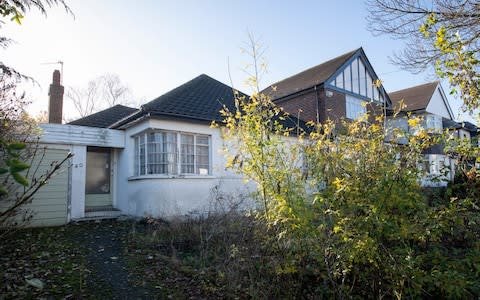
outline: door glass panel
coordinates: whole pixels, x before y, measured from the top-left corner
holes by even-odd
[[[110,152],[101,152],[87,151],[86,183],[86,194],[110,194],[110,167]]]

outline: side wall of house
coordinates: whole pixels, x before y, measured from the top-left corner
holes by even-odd
[[[287,112],[291,115],[299,118],[307,122],[310,121],[317,121],[317,111],[320,112],[319,103],[320,105],[319,97],[320,91],[310,90],[312,91],[305,92],[291,98],[284,100],[277,101],[276,104],[281,107]]]

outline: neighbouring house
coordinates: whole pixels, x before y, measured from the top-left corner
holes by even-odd
[[[349,52],[275,83],[262,91],[269,95],[276,104],[282,107],[289,113],[304,121],[317,121],[323,123],[328,119],[333,120],[340,120],[341,118],[356,119],[367,112],[373,117],[378,114],[384,114],[387,108],[391,106],[392,102],[380,82],[363,49],[359,49]]]
[[[389,119],[390,126],[403,129],[406,132],[412,132],[417,128],[409,128],[408,122],[408,118],[413,117],[421,117],[423,121],[421,127],[428,130],[430,134],[437,134],[448,128],[455,135],[460,137],[469,139],[476,134],[477,127],[470,123],[466,123],[462,124],[454,121],[455,117],[440,82],[436,81],[389,93],[390,98],[393,102],[392,110],[396,110],[397,114]],[[422,180],[422,184],[426,186],[445,186],[449,181],[453,180],[455,172],[455,159],[451,155],[447,155],[444,151],[444,145],[440,144],[428,148],[424,152],[424,162],[422,168],[427,173]]]
[[[221,135],[221,130],[210,126],[212,121],[222,122],[220,111],[224,105],[231,110],[235,109],[233,88],[203,74],[143,105],[139,109],[118,105],[67,124],[43,124],[41,143],[47,146],[46,162],[57,160],[71,151],[74,155],[70,162],[49,184],[33,207],[39,212],[33,225],[52,225],[61,224],[74,220],[117,216],[121,214],[136,216],[169,217],[207,210],[214,199],[223,193],[234,196],[246,195],[255,188],[252,184],[246,184],[241,176],[226,169],[226,161],[221,150],[224,145]],[[284,125],[294,127],[298,125],[305,126],[305,122],[347,119],[355,119],[368,111],[371,115],[386,114],[403,98],[412,112],[426,116],[426,126],[442,128],[444,119],[457,125],[442,89],[437,83],[387,94],[363,50],[359,48],[273,84],[262,91],[291,114]],[[50,113],[55,121],[61,120],[61,107],[56,106],[63,96],[63,89],[60,85],[59,74],[55,73],[51,89],[50,98]],[[433,149],[426,155],[429,161],[445,160],[441,150]],[[472,135],[474,130],[465,126],[461,129]]]

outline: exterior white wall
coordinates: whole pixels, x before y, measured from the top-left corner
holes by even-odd
[[[451,115],[451,110],[446,106],[450,105],[448,104],[448,100],[445,98],[440,86],[438,86],[433,94],[427,107],[426,110],[429,113],[441,116],[448,119],[454,119],[454,116]]]
[[[245,195],[251,192],[253,188],[253,184],[245,184],[241,176],[225,169],[226,163],[224,156],[221,150],[223,145],[220,129],[212,128],[208,125],[168,120],[157,120],[149,119],[126,130],[125,135],[125,149],[118,152],[118,188],[117,207],[127,214],[138,216],[169,217],[187,214],[194,211],[203,212],[211,205],[211,200],[214,198],[212,192],[218,188],[226,194],[241,194]],[[147,129],[159,129],[190,133],[210,135],[211,174],[207,175],[148,175],[134,176],[134,136]]]
[[[469,131],[463,129],[459,129],[458,132],[458,137],[463,140],[465,139],[469,140],[471,139],[471,135]]]
[[[72,154],[73,152],[71,171],[72,169],[71,180],[71,219],[77,219],[85,217],[85,193],[86,171],[86,146],[80,145],[72,145]]]

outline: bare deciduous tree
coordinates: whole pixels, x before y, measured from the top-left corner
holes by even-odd
[[[90,81],[86,88],[76,88],[70,87],[67,89],[66,98],[70,100],[73,104],[76,111],[80,116],[80,117],[84,117],[98,110],[99,103],[97,103],[98,95],[98,83],[95,81]]]
[[[404,49],[397,51],[392,58],[392,61],[407,70],[415,73],[419,73],[435,65],[438,60],[442,61],[444,54],[435,45],[436,35],[427,36],[420,30],[421,26],[427,23],[429,16],[435,15],[435,22],[433,32],[443,27],[449,32],[459,34],[467,47],[471,50],[480,51],[480,4],[478,0],[432,0],[428,1],[422,0],[366,0],[369,13],[367,18],[369,30],[376,35],[388,35],[396,39],[401,39],[407,41]]]
[[[110,107],[118,104],[122,104],[126,105],[133,104],[132,98],[132,94],[128,86],[123,83],[120,79],[118,75],[114,74],[106,74],[102,76],[101,75],[100,80],[102,84],[102,95],[104,99]]]
[[[121,81],[118,75],[114,74],[106,74],[89,81],[86,88],[79,88],[69,87],[67,90],[66,97],[73,105],[76,111],[80,117],[84,117],[98,111],[118,104],[127,105],[134,105],[133,96],[128,86]]]

